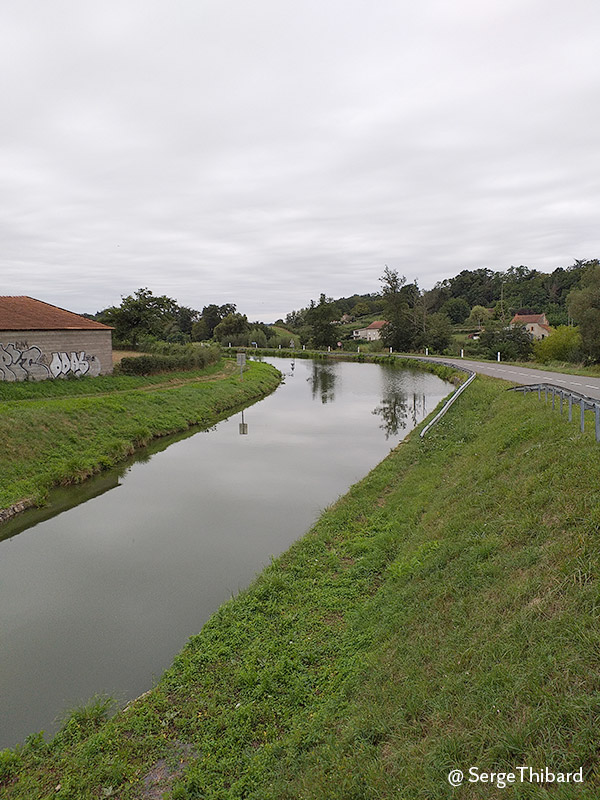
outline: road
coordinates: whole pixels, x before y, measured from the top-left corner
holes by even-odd
[[[505,380],[518,385],[542,383],[549,383],[587,396],[596,399],[600,399],[600,378],[594,378],[586,376],[564,374],[545,370],[532,369],[505,364],[474,361],[468,359],[452,358],[421,357],[425,360],[438,361],[453,364],[460,367],[464,367],[478,373]]]

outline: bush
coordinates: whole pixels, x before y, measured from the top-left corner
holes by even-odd
[[[478,348],[480,353],[485,357],[494,358],[499,350],[502,360],[528,360],[533,350],[533,336],[521,325],[516,325],[512,327],[490,328],[485,330],[480,336]]]
[[[576,362],[581,361],[583,357],[582,350],[582,338],[578,328],[564,325],[560,325],[549,336],[534,343],[534,356],[537,361],[544,364],[554,361]]]
[[[201,369],[215,363],[220,357],[220,350],[215,347],[206,347],[195,343],[184,345],[162,342],[156,342],[152,347],[153,353],[136,357],[126,357],[121,360],[119,367],[119,373],[126,375],[149,375],[164,372],[180,371],[191,369]]]

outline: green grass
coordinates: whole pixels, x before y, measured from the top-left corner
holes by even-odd
[[[213,375],[223,368],[223,361],[201,369],[165,373],[148,376],[109,375],[105,376],[72,378],[57,380],[48,380],[37,382],[12,382],[0,381],[0,401],[34,399],[83,395],[95,395],[170,384],[202,377]]]
[[[26,499],[38,504],[43,501],[49,488],[55,485],[81,481],[100,470],[114,465],[153,438],[185,429],[192,425],[210,425],[225,412],[267,394],[279,384],[279,374],[267,364],[250,363],[242,383],[236,370],[228,378],[215,375],[216,365],[203,371],[146,378],[111,377],[99,380],[102,394],[98,396],[63,395],[59,397],[8,401],[0,404],[0,440],[4,443],[0,453],[0,510]],[[78,381],[51,382],[64,392],[84,386],[87,395],[89,384]],[[25,384],[23,389],[35,389],[42,384]],[[158,378],[157,389],[140,391],[156,384]]]
[[[287,328],[281,326],[273,325],[268,326],[277,334],[277,336],[292,338],[297,338],[297,334]]]
[[[600,450],[592,436],[531,396],[507,392],[504,382],[479,377],[423,441],[414,433],[362,481],[324,513],[312,530],[261,574],[251,587],[223,606],[191,640],[153,691],[107,722],[98,699],[49,743],[38,736],[0,758],[3,799],[144,797],[159,769],[174,799],[325,800],[487,798],[597,798],[600,792],[597,722],[600,711]],[[584,767],[584,787],[523,785],[504,792],[484,784],[453,791],[447,783],[448,770],[472,766],[489,771],[528,765],[566,771]]]

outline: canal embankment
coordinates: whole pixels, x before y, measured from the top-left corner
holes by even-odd
[[[600,452],[594,438],[536,400],[509,392],[501,381],[479,377],[423,440],[417,430],[322,516],[311,530],[264,571],[249,588],[227,602],[189,642],[154,689],[109,720],[102,700],[74,713],[50,743],[34,736],[20,749],[4,752],[0,763],[3,798],[153,797],[170,790],[172,798],[316,798],[346,800],[350,797],[448,798],[454,791],[447,782],[450,770],[497,770],[533,765],[563,773],[582,769],[584,784],[560,787],[559,797],[596,798],[600,785],[597,734],[599,691],[598,577],[600,562]],[[479,784],[477,797],[497,796],[494,786]]]
[[[202,370],[148,377],[114,376],[37,384],[13,384],[3,388],[7,399],[0,403],[0,476],[0,522],[32,505],[43,503],[48,491],[54,486],[81,482],[93,474],[113,466],[154,439],[198,425],[209,426],[236,408],[254,401],[273,391],[279,384],[280,376],[276,369],[266,364],[249,363],[242,379],[235,365],[228,361]]]

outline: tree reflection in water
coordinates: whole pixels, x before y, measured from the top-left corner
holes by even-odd
[[[382,419],[382,423],[379,427],[385,432],[386,439],[397,435],[401,429],[405,429],[409,418],[415,427],[426,414],[426,407],[425,394],[413,393],[410,400],[405,393],[398,389],[389,389],[384,394],[380,405],[372,411],[372,415],[379,415]]]
[[[326,363],[314,361],[312,368],[312,373],[307,380],[310,381],[313,400],[319,396],[323,404],[334,401],[335,397],[335,383],[337,377],[335,373],[335,365]]]

